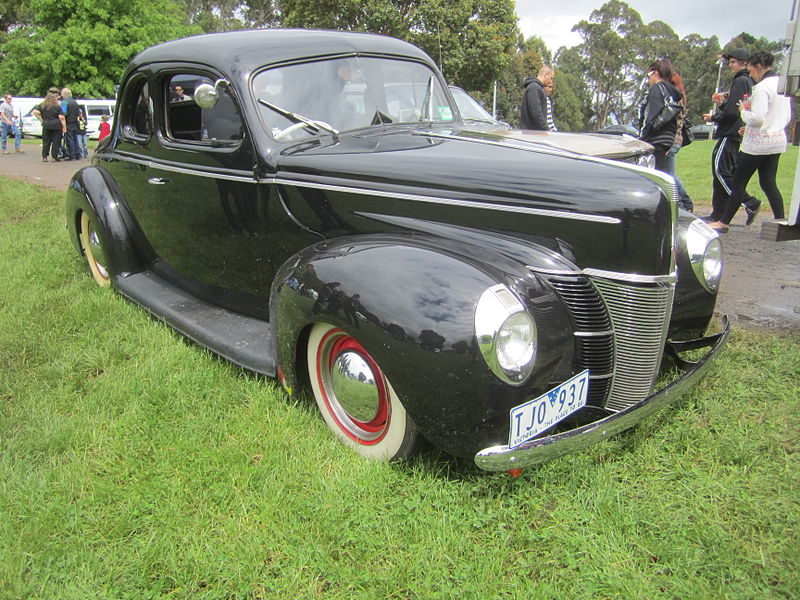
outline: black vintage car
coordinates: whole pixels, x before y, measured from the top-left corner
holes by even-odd
[[[94,156],[93,165],[76,172],[66,197],[67,230],[99,285],[110,285],[199,344],[252,371],[279,378],[290,395],[309,388],[331,430],[363,456],[387,460],[410,455],[424,438],[453,455],[471,457],[484,470],[512,470],[563,455],[631,426],[665,402],[681,395],[701,378],[724,343],[729,327],[724,319],[720,333],[703,338],[712,316],[722,267],[720,240],[702,221],[678,211],[672,179],[653,170],[533,142],[471,129],[463,122],[442,75],[424,52],[400,40],[366,34],[318,31],[262,30],[198,36],[158,45],[137,55],[123,75],[113,132]],[[657,389],[662,364],[679,366],[681,374]],[[678,354],[689,348],[704,357],[689,363]]]

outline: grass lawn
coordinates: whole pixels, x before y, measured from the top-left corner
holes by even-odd
[[[311,401],[288,399],[274,382],[243,373],[190,343],[112,291],[97,289],[65,236],[61,194],[0,177],[0,554],[0,600],[37,599],[509,599],[787,599],[800,597],[800,337],[735,331],[717,369],[687,398],[634,430],[585,451],[524,472],[519,479],[481,472],[471,465],[433,451],[398,465],[362,461],[332,438]],[[697,161],[708,176],[703,143],[696,143],[679,154],[681,173],[692,191],[703,187],[687,170]]]
[[[712,140],[698,140],[684,148],[677,154],[677,173],[694,203],[697,215],[706,215],[711,213],[712,182],[711,177],[711,153],[716,142]],[[787,215],[791,200],[793,185],[798,158],[798,147],[789,145],[787,152],[780,159],[777,181],[780,190],[784,199],[785,211]],[[758,182],[758,175],[754,174],[747,188],[750,193],[762,201],[761,211],[761,218],[772,218],[770,207]],[[744,211],[740,211],[737,216],[742,217]]]

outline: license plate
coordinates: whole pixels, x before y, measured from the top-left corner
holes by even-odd
[[[589,371],[585,370],[541,396],[511,409],[510,414],[510,424],[509,447],[513,448],[534,437],[559,422],[585,405],[587,399],[589,376]]]

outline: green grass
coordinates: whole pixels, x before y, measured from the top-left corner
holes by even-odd
[[[712,140],[698,140],[680,151],[677,156],[677,174],[686,188],[695,205],[695,213],[705,215],[711,212],[712,183],[711,176],[711,153],[716,142]],[[793,185],[798,158],[798,147],[790,145],[786,153],[781,156],[777,178],[777,182],[784,201],[785,211],[788,216],[793,189]],[[758,175],[754,174],[748,185],[747,190],[753,195],[762,200],[762,217],[772,219],[769,206],[758,182]]]
[[[64,234],[61,194],[0,178],[0,555],[0,600],[35,599],[460,599],[745,599],[796,598],[800,593],[800,398],[800,338],[735,331],[718,367],[693,394],[636,429],[585,451],[525,472],[520,479],[485,472],[434,451],[402,463],[389,465],[363,461],[333,439],[310,401],[288,399],[273,382],[246,374],[191,344],[112,291],[96,288]]]

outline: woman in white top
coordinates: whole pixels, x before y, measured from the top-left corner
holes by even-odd
[[[791,118],[790,98],[778,94],[777,87],[779,78],[772,68],[774,57],[767,52],[757,52],[749,58],[747,67],[750,75],[757,84],[753,87],[752,97],[739,103],[741,118],[746,124],[733,178],[732,192],[721,219],[708,225],[721,232],[726,232],[744,197],[747,184],[754,173],[758,171],[760,185],[769,202],[775,219],[783,219],[785,215],[782,196],[776,184],[776,176],[781,153],[785,152],[787,144],[785,129]]]

